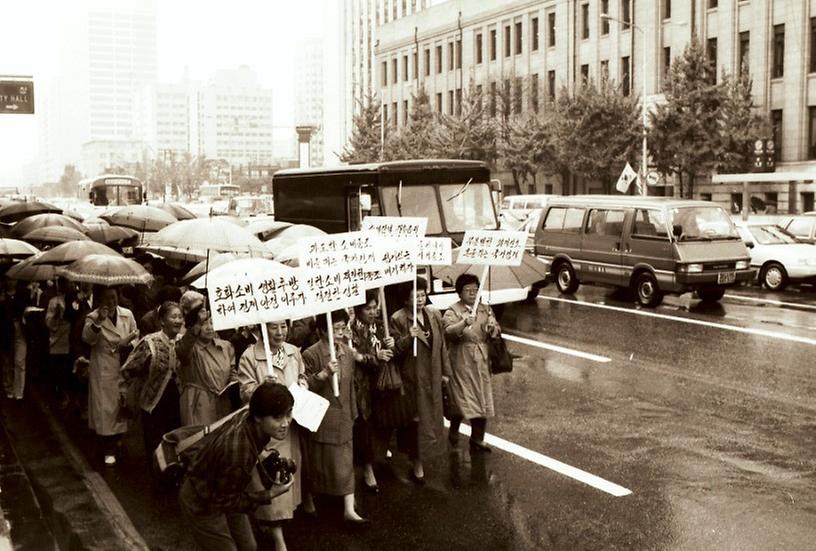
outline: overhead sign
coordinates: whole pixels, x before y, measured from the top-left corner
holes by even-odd
[[[0,80],[0,114],[34,114],[34,88],[32,80],[21,80]]]

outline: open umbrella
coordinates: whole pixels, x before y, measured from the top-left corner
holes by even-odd
[[[69,280],[106,286],[110,286],[134,284],[147,285],[152,281],[153,277],[144,267],[132,260],[119,256],[92,254],[78,260],[65,267],[57,268],[57,273]]]
[[[275,234],[284,229],[292,226],[294,224],[287,222],[277,221],[272,217],[265,217],[261,218],[256,218],[251,220],[245,228],[264,242],[275,236]]]
[[[120,254],[107,246],[90,240],[83,241],[74,241],[61,244],[49,250],[38,256],[34,264],[66,265],[92,254],[99,254],[115,256],[121,256]]]
[[[178,203],[163,203],[162,205],[154,205],[173,216],[178,220],[188,220],[197,218],[197,216],[192,212]]]
[[[24,202],[17,202],[7,206],[0,208],[0,222],[9,223],[17,222],[23,219],[31,216],[40,214],[53,213],[57,214],[62,213],[62,209],[49,203],[34,201],[28,201]]]
[[[55,266],[46,264],[36,264],[33,262],[45,253],[41,252],[36,255],[32,256],[13,266],[4,274],[9,278],[18,280],[29,281],[44,281],[54,279],[57,275]]]
[[[89,238],[96,242],[105,244],[122,242],[132,239],[135,241],[139,234],[136,230],[120,226],[98,225],[89,226],[87,234]]]
[[[146,237],[142,249],[169,259],[198,262],[221,252],[244,253],[253,256],[272,256],[260,240],[245,229],[234,224],[217,218],[200,218],[193,220],[180,221]]]
[[[297,242],[286,247],[273,257],[274,260],[283,264],[293,267],[299,266],[299,256],[301,248]]]
[[[209,270],[212,270],[220,266],[238,259],[241,258],[237,253],[220,253],[213,256],[208,261],[205,259],[197,264],[181,278],[180,283],[187,285],[201,276]]]
[[[32,231],[43,227],[56,226],[62,226],[71,228],[84,233],[86,229],[83,225],[70,217],[59,214],[51,213],[40,214],[29,217],[16,223],[11,230],[11,237],[21,238]]]
[[[82,241],[89,240],[89,237],[83,233],[75,229],[63,226],[49,226],[36,229],[24,235],[23,239],[31,243],[46,244],[59,244],[74,241]]]
[[[83,220],[83,225],[90,228],[96,226],[100,225],[109,226],[110,224],[105,220],[101,218],[97,217],[91,217]]]
[[[83,221],[85,217],[80,213],[76,211],[67,209],[62,210],[62,214],[80,222],[84,222]]]
[[[208,276],[226,275],[227,276],[234,274],[238,276],[242,274],[262,274],[270,272],[276,272],[281,270],[290,272],[294,269],[274,261],[261,258],[239,258],[239,259],[228,262],[216,268],[212,269],[206,274],[202,275],[190,284],[193,287],[200,289],[206,288]]]
[[[38,253],[38,249],[25,241],[8,238],[0,238],[0,262],[3,262],[32,256]]]
[[[265,242],[267,248],[275,257],[285,249],[290,246],[297,243],[300,238],[316,236],[327,234],[322,230],[311,225],[296,224],[280,230],[269,240]]]
[[[140,232],[155,232],[178,221],[174,216],[159,208],[143,205],[132,205],[104,213],[99,217],[111,224],[111,225],[131,228]]]

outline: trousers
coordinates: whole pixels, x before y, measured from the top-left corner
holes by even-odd
[[[194,540],[203,551],[256,551],[257,545],[250,522],[249,516],[245,514],[228,514],[220,513],[203,515],[194,513],[197,498],[189,481],[185,479],[179,493],[179,502],[182,515],[192,533]]]

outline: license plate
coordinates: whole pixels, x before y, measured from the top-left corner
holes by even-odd
[[[718,273],[717,282],[719,284],[725,284],[734,283],[736,279],[736,272],[732,271],[730,272],[722,272]]]

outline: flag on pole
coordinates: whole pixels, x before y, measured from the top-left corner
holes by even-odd
[[[636,173],[628,162],[627,163],[620,176],[617,182],[616,186],[616,190],[622,193],[627,193],[632,182],[636,180],[638,177]]]

